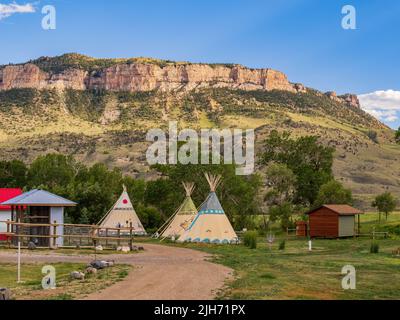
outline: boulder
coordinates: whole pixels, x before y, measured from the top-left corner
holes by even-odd
[[[34,242],[30,241],[28,244],[28,250],[35,250],[36,248],[36,246]]]
[[[4,288],[0,288],[0,301],[3,300],[11,300],[11,293],[10,289]]]
[[[115,261],[113,260],[109,260],[107,261],[103,261],[106,263],[107,267],[111,267],[115,265]]]
[[[87,267],[85,271],[87,274],[97,274],[97,269],[91,266],[89,267]]]
[[[95,247],[95,250],[98,251],[103,251],[103,247],[100,245],[99,245]]]
[[[131,251],[129,247],[127,246],[123,246],[121,249],[122,252],[127,253]]]
[[[108,265],[106,261],[96,260],[95,260],[90,263],[90,266],[96,269],[103,269],[107,267],[108,267]]]
[[[74,271],[70,273],[70,277],[74,280],[84,280],[85,278],[85,274],[81,272],[77,271]]]

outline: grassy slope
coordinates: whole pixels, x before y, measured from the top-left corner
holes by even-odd
[[[3,152],[1,159],[18,158],[28,162],[40,154],[51,152],[59,152],[73,154],[80,160],[90,164],[97,161],[121,168],[124,172],[132,174],[142,174],[148,171],[144,155],[147,144],[143,140],[148,129],[157,127],[166,128],[168,120],[178,120],[180,127],[191,127],[197,129],[206,127],[257,128],[257,151],[260,152],[263,139],[271,129],[290,130],[295,135],[320,135],[321,141],[337,148],[334,170],[336,176],[352,189],[359,203],[368,206],[374,195],[388,189],[400,197],[400,147],[394,143],[392,131],[359,109],[340,104],[317,92],[311,90],[306,94],[295,94],[279,91],[266,92],[262,91],[247,92],[222,89],[205,89],[193,92],[179,92],[171,94],[150,92],[136,93],[116,93],[89,91],[84,92],[69,90],[65,92],[24,89],[0,92],[0,148]],[[379,144],[373,142],[365,135],[369,129],[378,132]]]
[[[283,236],[279,236],[270,250],[268,245],[261,238],[257,249],[251,250],[241,245],[237,246],[220,246],[187,244],[185,246],[208,252],[217,255],[215,261],[230,267],[234,269],[237,277],[220,296],[224,299],[400,299],[400,257],[392,257],[392,250],[399,248],[400,244],[399,238],[377,240],[380,246],[380,253],[376,254],[369,253],[371,240],[367,238],[332,240],[313,240],[313,252],[308,252],[308,245],[306,239],[298,239],[292,238],[287,241],[285,251],[278,251],[278,245]],[[341,286],[342,277],[341,272],[342,267],[350,264],[356,268],[357,276],[357,290],[343,290]],[[373,226],[377,226],[377,214],[366,214],[362,220],[362,233],[368,232]],[[390,217],[388,224],[382,223],[377,229],[385,230],[390,225],[397,225],[400,231],[400,212]]]

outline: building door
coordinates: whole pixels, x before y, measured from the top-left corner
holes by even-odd
[[[339,216],[339,237],[347,237],[354,236],[355,226],[355,216]]]
[[[36,246],[43,247],[48,247],[50,244],[50,239],[42,236],[50,236],[50,227],[46,226],[42,226],[30,226],[30,235],[32,235],[31,240]],[[30,207],[29,218],[29,223],[34,224],[50,224],[50,207]]]

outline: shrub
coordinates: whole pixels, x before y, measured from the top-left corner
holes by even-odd
[[[374,242],[372,243],[371,244],[370,249],[370,253],[379,253],[379,244]]]
[[[285,250],[286,244],[286,240],[282,240],[279,244],[279,250]]]
[[[257,232],[253,231],[247,231],[244,235],[244,245],[250,248],[251,249],[256,249],[257,247]]]
[[[378,136],[377,132],[373,130],[368,130],[366,134],[369,139],[375,143],[378,143]]]
[[[391,234],[400,235],[400,224],[398,225],[388,226],[384,226],[383,229],[385,231],[390,233],[388,234]]]

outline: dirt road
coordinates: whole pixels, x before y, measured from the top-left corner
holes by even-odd
[[[194,250],[150,244],[143,244],[145,251],[138,254],[127,254],[101,255],[101,259],[111,259],[119,263],[131,264],[135,267],[124,280],[99,292],[88,295],[87,300],[144,300],[148,299],[163,300],[182,300],[187,299],[200,300],[213,299],[217,292],[232,275],[232,270],[226,267],[206,261],[207,254]],[[81,262],[86,263],[92,261],[94,256],[80,255],[64,255],[51,252],[51,254],[29,253],[24,253],[21,259],[22,263],[41,262],[49,263],[64,262]],[[9,252],[0,252],[0,262],[15,262],[17,256]]]

